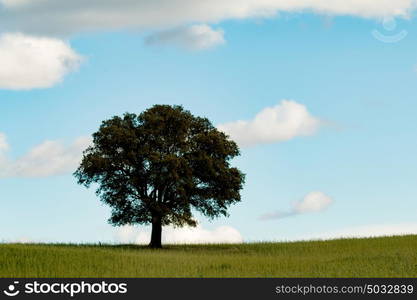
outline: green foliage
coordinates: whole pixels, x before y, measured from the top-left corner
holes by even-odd
[[[143,246],[125,245],[72,245],[0,244],[0,277],[18,278],[23,277],[153,277],[417,277],[417,236],[398,236],[367,239],[345,239],[341,240],[286,243],[259,243],[224,245],[168,245],[163,249],[155,251]]]
[[[217,130],[208,119],[194,116],[180,106],[156,105],[138,115],[127,113],[123,117],[116,116],[103,122],[98,131],[93,134],[93,145],[84,152],[82,163],[74,174],[80,183],[88,187],[93,183],[98,183],[97,193],[103,202],[112,207],[112,215],[109,222],[115,225],[156,223],[164,225],[172,224],[177,226],[197,224],[192,216],[192,208],[211,218],[226,215],[228,206],[241,200],[240,194],[244,181],[244,175],[236,168],[230,167],[230,160],[239,155],[238,146],[223,133]]]

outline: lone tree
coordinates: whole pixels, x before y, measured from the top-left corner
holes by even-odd
[[[244,174],[237,169],[230,166],[230,160],[239,155],[239,147],[223,133],[217,130],[208,119],[194,116],[180,106],[156,105],[138,115],[127,113],[121,117],[117,116],[103,122],[98,131],[93,134],[93,144],[84,151],[82,162],[74,174],[80,184],[88,187],[93,183],[98,183],[97,194],[101,200],[112,208],[112,214],[108,222],[116,226],[131,224],[152,224],[150,247],[161,248],[162,226],[170,224],[177,226],[189,225],[197,226],[192,214],[192,208],[212,219],[221,215],[227,216],[228,206],[241,200],[240,191],[244,182]]]

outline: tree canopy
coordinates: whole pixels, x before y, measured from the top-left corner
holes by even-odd
[[[244,173],[230,165],[230,161],[240,154],[237,144],[222,132],[216,129],[207,118],[196,117],[180,106],[156,105],[138,115],[129,113],[103,121],[98,131],[94,133],[92,145],[84,151],[82,162],[74,174],[79,183],[88,187],[94,183],[98,184],[96,192],[103,202],[111,207],[112,211],[109,222],[114,225],[152,224],[151,247],[161,247],[161,236],[162,226],[172,224],[176,226],[190,225],[195,226],[196,222],[192,215],[192,208],[210,218],[228,215],[227,210],[230,205],[241,200],[240,192],[244,182]]]

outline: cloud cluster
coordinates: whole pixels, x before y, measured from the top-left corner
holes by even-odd
[[[163,228],[162,243],[167,244],[178,244],[176,243],[187,244],[234,243],[242,243],[243,239],[239,231],[232,227],[228,226],[222,226],[218,227],[213,230],[204,229],[201,225],[197,225],[197,227],[190,227],[176,228],[169,226]],[[131,226],[125,226],[118,228],[115,238],[118,243],[149,244],[151,233],[150,229],[144,230]]]
[[[370,237],[389,236],[398,235],[417,234],[417,223],[401,223],[397,224],[383,224],[367,225],[350,227],[342,229],[327,232],[305,235],[297,239],[299,240],[305,240],[326,239],[349,238],[361,238]]]
[[[161,46],[172,45],[189,50],[205,50],[225,43],[224,32],[220,29],[216,30],[205,24],[198,25],[194,25],[187,27],[182,27],[158,32],[151,35],[144,40],[147,45],[157,45]]]
[[[294,101],[290,100],[285,100],[273,107],[267,107],[257,114],[252,120],[246,121],[236,121],[219,125],[217,128],[227,134],[242,147],[285,141],[298,136],[307,136],[312,135],[317,132],[321,124],[319,119],[311,115],[305,106]]]
[[[145,31],[158,31],[146,39],[146,43],[152,45],[174,45],[193,50],[203,50],[225,43],[223,30],[215,30],[205,23],[210,24],[232,19],[257,18],[270,17],[282,12],[311,12],[326,15],[350,15],[368,18],[397,17],[408,17],[416,7],[417,0],[286,0],[235,0],[225,1],[221,0],[203,1],[175,0],[157,0],[153,1],[141,0],[32,0],[0,0],[0,63],[0,89],[10,89],[15,90],[50,87],[61,81],[66,74],[77,68],[80,62],[80,56],[66,43],[59,39],[40,37],[45,36],[63,37],[84,32],[130,29]]]
[[[38,0],[34,1],[22,0],[0,0],[0,28],[6,31],[53,35],[64,35],[86,31],[119,29],[128,28],[143,29],[170,28],[195,23],[212,23],[232,19],[238,19],[260,17],[270,17],[283,12],[311,12],[326,15],[348,15],[369,18],[378,18],[390,16],[408,17],[416,7],[416,0],[291,0],[233,0],[225,1],[221,0],[201,1],[179,0],[88,0]]]
[[[60,82],[66,74],[77,69],[82,59],[68,44],[58,39],[41,37],[35,37],[22,34],[8,34],[0,35],[0,89],[6,89],[17,90],[37,88],[46,88]]]
[[[333,199],[329,196],[322,192],[318,191],[314,191],[309,193],[300,201],[295,202],[291,210],[286,212],[280,212],[280,211],[269,213],[264,214],[259,217],[260,220],[270,220],[279,219],[300,214],[309,213],[320,212],[326,209],[333,203]]]
[[[242,146],[248,146],[260,143],[269,143],[287,140],[296,136],[313,134],[319,127],[320,121],[310,115],[304,106],[293,101],[284,100],[282,103],[274,107],[267,108],[262,111],[251,121],[239,121],[220,125],[219,128],[228,134]],[[24,155],[14,160],[7,159],[6,152],[10,149],[5,135],[0,132],[0,177],[43,177],[65,173],[74,170],[78,164],[82,156],[82,152],[91,143],[91,139],[83,137],[76,139],[71,145],[65,145],[58,141],[46,141],[34,147]],[[299,210],[308,209],[306,204],[300,204]]]
[[[91,138],[83,137],[78,138],[69,145],[65,145],[58,141],[46,141],[34,147],[24,155],[14,160],[8,159],[6,152],[9,148],[4,134],[0,134],[0,178],[13,177],[44,177],[63,174],[74,171],[80,162],[83,150],[85,150],[91,142]]]

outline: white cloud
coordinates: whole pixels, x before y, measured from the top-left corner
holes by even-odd
[[[410,234],[417,234],[417,223],[399,223],[397,224],[379,224],[373,225],[355,226],[337,230],[314,234],[309,234],[298,238],[298,240],[325,239],[348,238],[376,237],[381,236],[403,235]]]
[[[3,6],[0,10],[0,29],[7,31],[19,31],[39,34],[69,34],[84,31],[129,28],[143,29],[170,28],[197,22],[204,23],[211,23],[231,19],[238,19],[258,17],[269,17],[282,12],[312,12],[325,15],[348,15],[369,18],[380,18],[390,16],[406,17],[411,15],[416,6],[416,0],[274,0],[221,0],[201,1],[179,0],[88,0],[38,0],[34,1],[24,0],[0,0]]]
[[[6,136],[5,134],[0,132],[0,155],[4,152],[8,150],[9,148],[9,147]]]
[[[44,88],[52,86],[61,81],[66,74],[77,69],[81,61],[81,57],[66,43],[58,39],[41,37],[35,37],[26,35],[19,33],[8,33],[0,36],[0,89],[8,89],[17,90],[37,88]]]
[[[223,30],[220,29],[216,30],[205,24],[201,24],[199,25],[194,25],[187,27],[182,27],[174,29],[158,32],[150,36],[145,39],[145,43],[148,45],[159,45],[163,46],[168,45],[172,45],[190,50],[203,50],[211,48],[225,43],[224,34]]]
[[[318,191],[314,191],[316,192],[311,192],[306,195],[301,201],[295,203],[294,206],[294,211],[297,213],[301,213],[318,212],[322,211],[332,204],[333,200],[332,198],[322,192]]]
[[[229,123],[219,125],[218,129],[223,131],[227,134],[242,147],[284,141],[300,136],[307,136],[312,135],[317,132],[321,124],[320,120],[310,114],[305,106],[294,101],[290,100],[285,100],[273,107],[267,107],[257,114],[253,120],[245,121],[241,120]]]
[[[228,243],[242,243],[243,239],[239,231],[232,227],[228,226],[222,226],[218,227],[213,230],[204,229],[201,225],[197,225],[197,227],[190,227],[176,228],[169,226],[163,227],[162,240],[162,244],[174,244],[178,243],[183,244]],[[149,244],[151,233],[150,229],[142,230],[136,227],[130,226],[124,226],[117,229],[116,236],[115,238],[117,242],[122,243]]]
[[[4,5],[6,7],[12,8],[13,7],[18,7],[24,5],[29,4],[30,1],[33,1],[31,0],[0,0],[0,3]]]
[[[300,214],[318,212],[324,211],[326,209],[333,203],[333,199],[329,196],[322,192],[318,191],[313,191],[304,196],[303,199],[294,203],[292,208],[290,211],[284,212],[278,211],[264,214],[259,217],[260,220],[270,220],[279,219]]]
[[[5,134],[0,132],[0,174],[1,176],[2,168],[4,168],[7,162],[6,153],[9,149],[9,145],[7,141],[7,138]]]
[[[17,237],[19,238],[9,240],[5,240],[1,241],[1,243],[5,243],[10,244],[10,243],[15,244],[29,244],[38,243],[42,243],[42,241],[36,241],[30,238],[26,237]]]
[[[0,158],[0,177],[44,177],[62,174],[75,171],[82,157],[82,153],[88,146],[91,142],[91,139],[86,137],[81,137],[76,139],[73,143],[67,146],[58,141],[46,141],[32,148],[28,153],[14,160],[7,159],[7,158],[3,152],[3,159]]]

